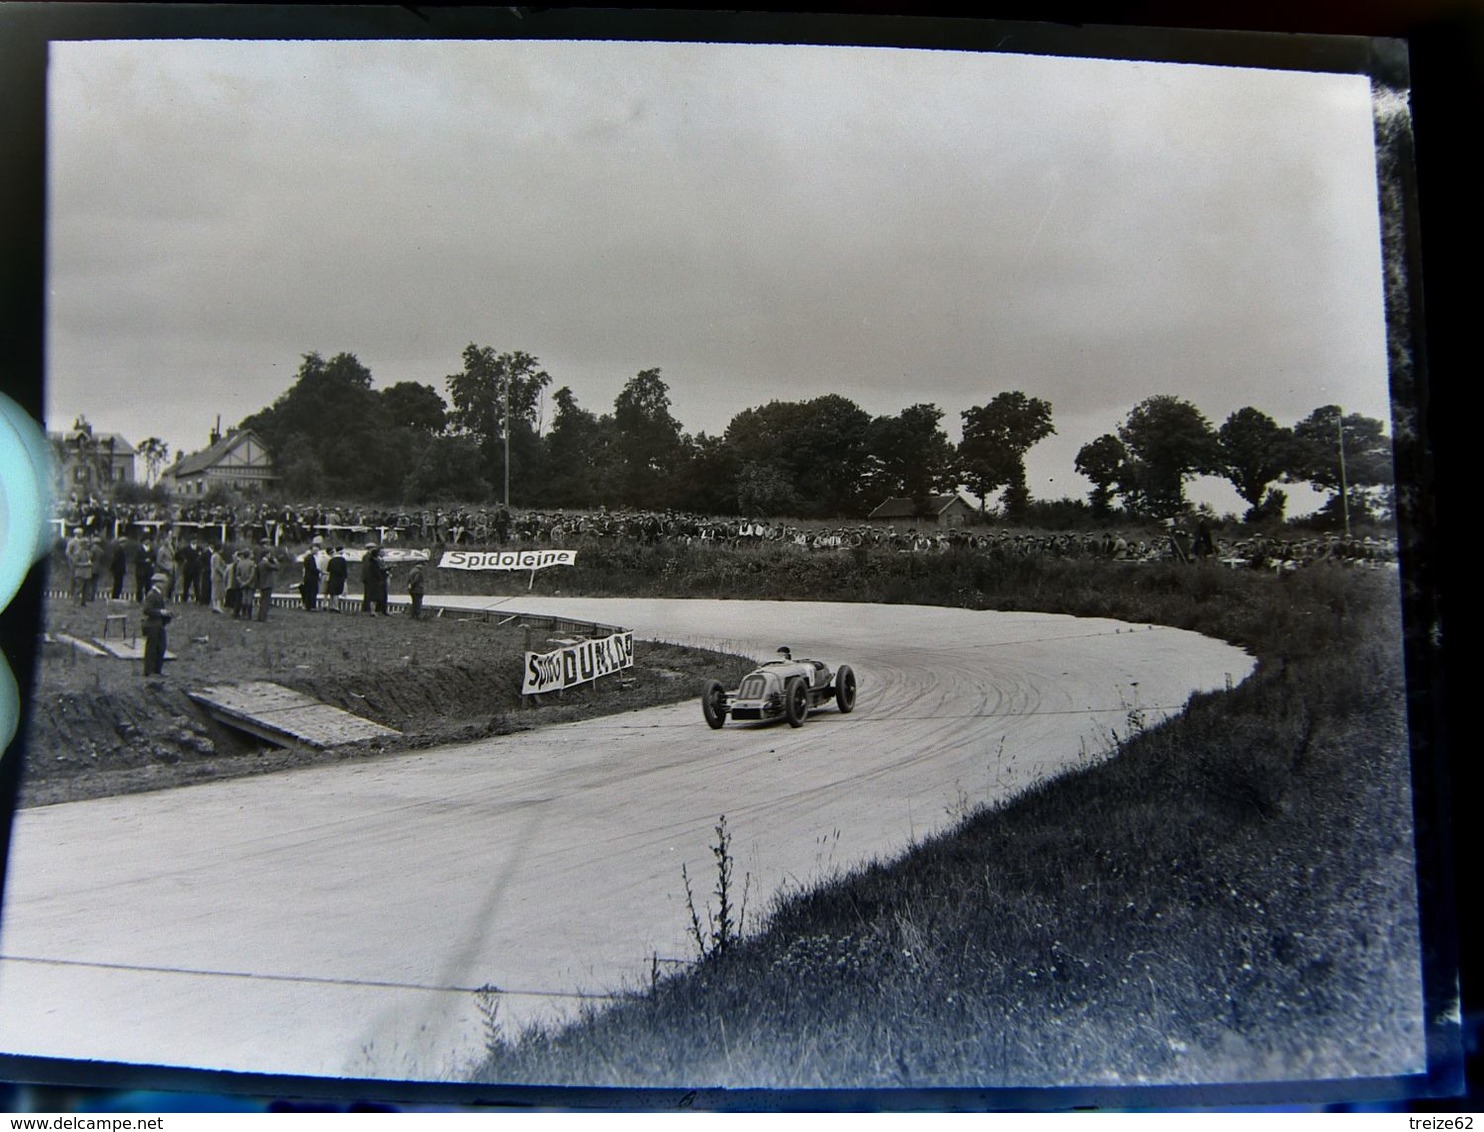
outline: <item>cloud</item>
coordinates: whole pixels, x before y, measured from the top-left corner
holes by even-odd
[[[236,421],[281,394],[304,352],[355,352],[384,385],[407,379],[440,385],[468,341],[531,352],[589,408],[603,412],[633,372],[659,365],[685,427],[718,434],[737,410],[766,401],[844,392],[875,413],[931,399],[954,427],[962,410],[1008,388],[1051,400],[1071,452],[1151,393],[1186,395],[1217,421],[1246,403],[1291,422],[1327,400],[1384,413],[1385,368],[1368,83],[1361,77],[1077,59],[883,49],[611,43],[153,43],[58,43],[51,68],[50,406],[58,417],[84,411],[101,427],[195,446],[218,411]],[[1056,480],[1077,491],[1069,456]]]

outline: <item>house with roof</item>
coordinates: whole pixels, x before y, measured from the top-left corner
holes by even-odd
[[[278,478],[272,456],[261,438],[251,430],[240,430],[224,436],[213,430],[208,448],[180,458],[162,475],[162,481],[176,497],[202,497],[215,486],[234,491],[263,492],[270,490]]]
[[[97,433],[85,417],[77,417],[69,431],[48,431],[47,437],[55,459],[54,478],[59,497],[97,495],[113,484],[134,482],[136,449],[119,433]]]
[[[868,518],[873,521],[894,521],[933,522],[940,528],[961,527],[977,519],[979,512],[957,492],[929,497],[921,507],[911,497],[890,497],[871,512]]]

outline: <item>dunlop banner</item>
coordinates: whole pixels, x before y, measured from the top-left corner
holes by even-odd
[[[534,570],[557,565],[573,565],[577,554],[576,550],[470,551],[455,550],[445,552],[438,565],[438,569],[485,570]]]
[[[633,631],[624,631],[604,638],[585,641],[542,654],[529,652],[525,654],[525,670],[522,689],[522,695],[542,694],[593,681],[600,676],[633,667]]]

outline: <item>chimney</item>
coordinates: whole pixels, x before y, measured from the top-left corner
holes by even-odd
[[[220,428],[220,416],[219,413],[216,417],[215,426],[210,434],[210,444],[214,445],[222,439]]]

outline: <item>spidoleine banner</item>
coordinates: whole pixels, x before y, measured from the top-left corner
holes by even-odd
[[[477,571],[490,570],[535,570],[558,565],[575,565],[577,550],[468,551],[455,550],[445,552],[438,564],[438,569],[456,569]]]
[[[602,676],[633,667],[633,631],[623,631],[604,638],[585,641],[542,654],[531,652],[525,653],[525,670],[522,688],[522,695],[542,694],[593,681]]]

